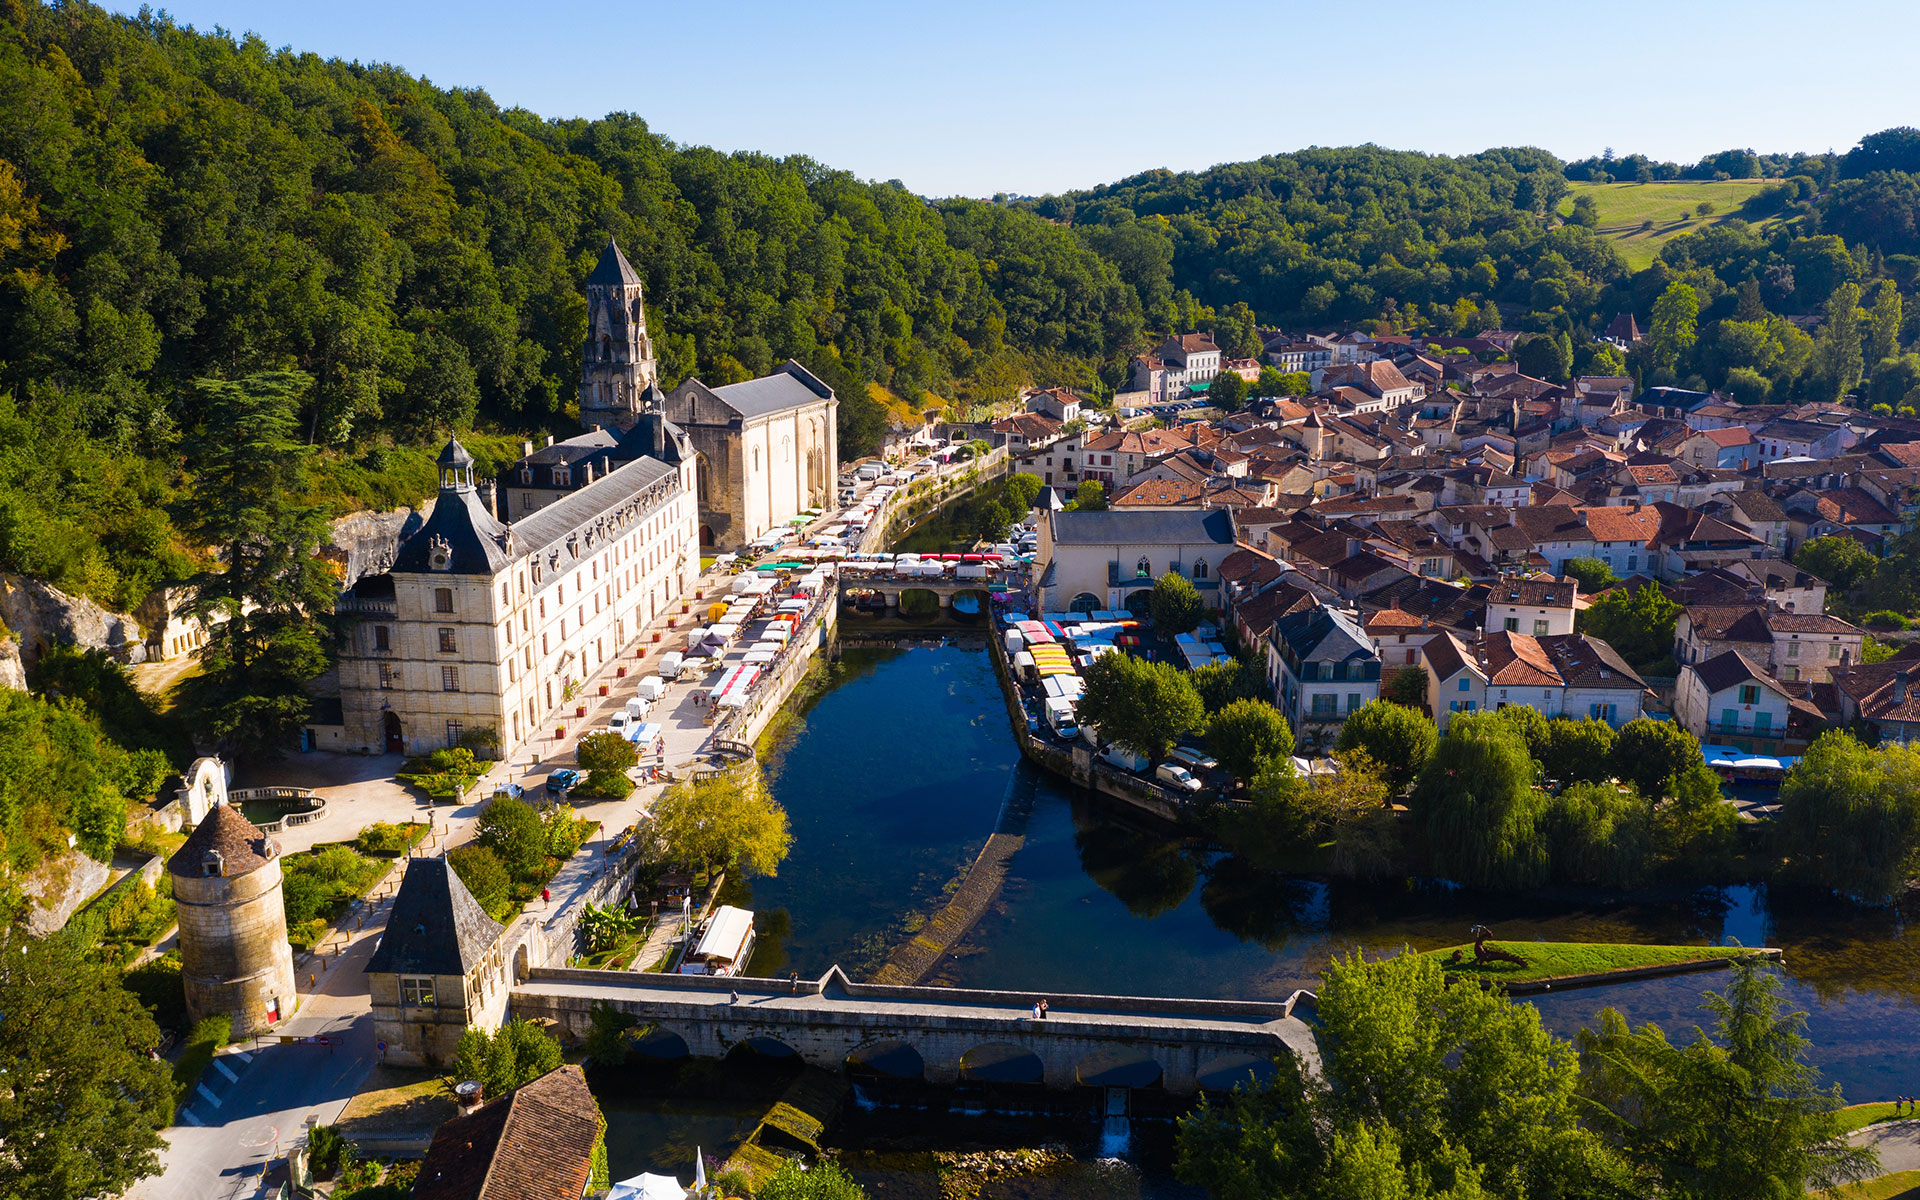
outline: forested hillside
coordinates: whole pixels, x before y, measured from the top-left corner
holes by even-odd
[[[1900,299],[1920,281],[1920,133],[1889,130],[1844,157],[1726,153],[1686,168],[1633,157],[1568,167],[1538,149],[1501,149],[1455,159],[1379,148],[1315,149],[1182,174],[1154,170],[1112,185],[1029,202],[928,201],[893,183],[865,182],[812,161],[676,146],[634,116],[557,120],[497,106],[483,91],[440,89],[393,67],[347,63],[73,4],[0,0],[0,569],[22,570],[122,608],[190,569],[197,552],[172,520],[191,507],[206,414],[193,380],[291,368],[311,377],[296,424],[314,448],[314,501],[334,509],[412,499],[431,477],[421,448],[448,429],[489,429],[489,462],[529,432],[570,429],[585,274],[610,231],[644,275],[664,375],[727,383],[797,357],[839,390],[846,450],[870,448],[886,416],[866,385],[969,403],[1010,398],[1021,383],[1118,386],[1129,358],[1162,332],[1213,328],[1231,354],[1256,353],[1255,326],[1358,326],[1419,334],[1470,334],[1497,322],[1539,335],[1520,349],[1523,367],[1547,375],[1632,369],[1643,381],[1735,387],[1742,399],[1836,396],[1865,379],[1871,399],[1902,405],[1920,377]],[[1775,177],[1739,215],[1665,242],[1651,267],[1630,272],[1579,196],[1562,217],[1568,178],[1720,178]],[[1626,364],[1590,340],[1620,310],[1659,331],[1653,345]],[[1785,317],[1831,312],[1843,319],[1830,347]]]

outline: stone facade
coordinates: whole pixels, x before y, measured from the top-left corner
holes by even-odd
[[[230,1015],[236,1039],[273,1026],[293,1013],[298,999],[282,899],[282,869],[278,846],[230,806],[215,806],[168,863],[178,916],[183,985],[190,1018]]]
[[[503,927],[487,916],[443,858],[411,858],[379,946],[366,969],[376,1039],[386,1044],[385,1061],[401,1065],[440,1066],[451,1062],[466,1028],[496,1029],[504,1020],[510,985]]]
[[[694,586],[699,569],[694,507],[695,467],[692,450],[662,421],[667,462],[647,455],[610,466],[606,473],[509,526],[496,519],[476,493],[470,456],[454,441],[442,454],[442,488],[430,518],[401,544],[389,572],[363,580],[337,604],[341,614],[355,618],[339,658],[342,716],[348,750],[417,754],[449,746],[476,730],[492,729],[505,755],[571,721],[575,689]]]
[[[801,512],[829,504],[838,475],[837,400],[830,387],[790,360],[769,376],[713,389],[692,378],[675,387],[666,398],[665,413],[690,439],[698,459],[700,545],[721,549],[735,549],[786,523]]]
[[[579,389],[580,421],[589,428],[614,427],[623,430],[632,426],[642,409],[642,393],[657,382],[657,367],[646,323],[642,281],[611,238],[587,282],[588,324]]]

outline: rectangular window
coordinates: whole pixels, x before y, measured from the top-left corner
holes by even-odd
[[[1788,644],[1788,658],[1795,658],[1799,657],[1800,649],[1800,643],[1791,640]]]
[[[1739,689],[1738,697],[1741,704],[1749,705],[1757,702],[1759,689],[1757,685],[1742,685]]]
[[[1362,705],[1362,696],[1358,693],[1350,693],[1347,698],[1348,702],[1346,711],[1350,714],[1357,711]]]
[[[1459,680],[1457,690],[1461,692],[1466,692],[1471,690],[1471,681],[1470,677],[1463,677]]]
[[[446,742],[447,748],[452,749],[460,745],[464,731],[463,722],[450,720],[446,722]]]
[[[383,689],[391,689],[393,685],[393,669],[390,665],[383,663],[379,667],[379,686]]]
[[[1519,626],[1518,618],[1513,617],[1504,618],[1503,625],[1504,632],[1517,633]]]
[[[1335,714],[1337,700],[1333,694],[1322,693],[1312,696],[1312,714],[1317,717],[1330,717]]]
[[[1828,644],[1828,656],[1830,660],[1838,660],[1841,656],[1841,647],[1838,642]]]
[[[1542,619],[1535,619],[1533,622],[1533,636],[1538,637],[1547,636],[1549,632],[1549,621]]]
[[[438,633],[438,641],[439,651],[443,653],[452,653],[456,651],[455,631],[451,628],[439,628]]]
[[[442,688],[444,692],[458,692],[459,688],[457,668],[450,666],[442,666]]]
[[[450,613],[454,611],[452,588],[436,588],[434,592],[435,598],[435,612]]]
[[[1632,572],[1638,569],[1638,554],[1630,554],[1627,558],[1627,571]]]
[[[404,1007],[433,1007],[435,1002],[432,976],[400,976],[401,1003]]]
[[[378,651],[389,651],[391,647],[391,632],[389,627],[382,625],[374,627],[374,648]]]

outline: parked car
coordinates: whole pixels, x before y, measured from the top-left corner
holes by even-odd
[[[496,786],[493,795],[496,800],[503,797],[515,800],[523,800],[525,791],[522,785],[512,782],[506,782]]]
[[[621,711],[613,714],[608,721],[606,732],[630,739],[631,732],[638,720],[627,711]]]
[[[1171,762],[1163,762],[1155,769],[1155,778],[1160,782],[1177,789],[1193,792],[1201,791],[1203,786],[1186,768]]]
[[[1202,751],[1190,747],[1180,746],[1170,751],[1167,757],[1169,761],[1175,762],[1195,771],[1211,771],[1219,768],[1219,762]]]
[[[551,771],[546,781],[546,790],[550,796],[559,797],[563,796],[580,783],[584,777],[580,771],[568,768],[562,768]]]

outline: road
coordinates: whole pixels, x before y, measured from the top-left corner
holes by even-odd
[[[1849,1139],[1854,1145],[1872,1145],[1880,1154],[1880,1173],[1884,1174],[1909,1170],[1920,1170],[1920,1119],[1907,1119],[1883,1122],[1855,1132]]]
[[[298,1140],[308,1116],[333,1124],[378,1060],[364,972],[384,925],[390,893],[342,922],[345,945],[332,955],[296,964],[302,1007],[269,1040],[246,1044],[220,1056],[167,1132],[161,1172],[127,1193],[134,1200],[222,1200],[259,1194],[262,1166]],[[289,783],[313,787],[330,803],[327,819],[277,835],[284,853],[306,849],[316,842],[346,840],[373,821],[433,820],[436,832],[421,851],[436,854],[470,840],[484,799],[509,778],[538,793],[552,770],[572,763],[579,737],[605,727],[607,718],[624,706],[664,650],[680,646],[688,627],[704,622],[704,606],[729,590],[733,577],[722,572],[703,577],[690,615],[673,614],[677,628],[667,629],[664,615],[598,671],[581,689],[588,716],[566,720],[567,736],[542,742],[536,753],[497,765],[472,791],[473,803],[432,809],[391,777],[400,758],[315,754],[293,756],[247,780],[248,784]],[[647,784],[622,801],[576,801],[577,814],[601,823],[597,834],[551,880],[552,903],[535,900],[520,920],[544,920],[579,902],[605,868],[608,845],[644,813],[664,787]],[[647,718],[661,723],[668,766],[681,768],[699,752],[709,733],[697,681],[683,681],[671,686]],[[715,671],[740,660],[755,638],[741,637],[716,664]],[[328,1042],[281,1043],[278,1038],[322,1038]]]

